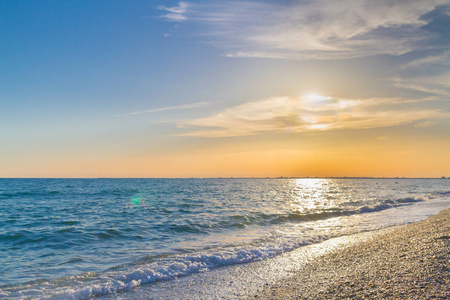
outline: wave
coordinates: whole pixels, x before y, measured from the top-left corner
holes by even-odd
[[[437,192],[436,195],[441,196],[449,196],[450,195],[450,191],[440,191],[442,192]]]
[[[19,198],[26,197],[24,198],[35,197],[42,197],[55,196],[65,194],[69,195],[72,197],[83,196],[87,197],[92,196],[127,196],[134,195],[139,193],[139,189],[105,189],[101,190],[85,190],[81,191],[73,190],[69,191],[51,190],[44,191],[40,190],[32,191],[34,190],[11,192],[4,192],[0,191],[0,199]]]
[[[38,191],[34,192],[30,191],[22,192],[6,193],[0,192],[0,198],[4,198],[9,199],[7,198],[26,197],[33,197],[52,196],[57,195],[62,193],[59,191]]]
[[[51,281],[41,281],[18,286],[0,288],[0,297],[33,297],[45,299],[84,299],[121,292],[125,292],[140,285],[169,280],[226,266],[248,263],[273,258],[283,253],[292,251],[301,247],[321,242],[340,235],[336,233],[327,233],[328,235],[305,237],[286,237],[267,240],[262,239],[249,244],[238,246],[218,247],[191,253],[164,255],[142,259],[126,266],[120,266],[114,267],[102,273],[87,273],[77,276],[72,276]],[[294,213],[281,215],[271,214],[261,214],[252,218],[243,216],[234,218],[233,221],[244,222],[254,222],[259,218],[265,219],[258,221],[270,224],[278,223],[321,220],[333,217],[344,216],[374,212],[408,204],[428,200],[426,196],[381,201],[371,206],[366,205],[357,207],[353,210],[347,209],[304,215]],[[117,234],[117,232],[108,232],[108,234]],[[353,203],[353,207],[359,204]],[[40,288],[45,285],[45,289]]]
[[[431,194],[426,196],[421,196],[401,198],[394,200],[389,199],[376,202],[371,205],[367,205],[367,202],[350,202],[343,206],[314,212],[314,211],[303,213],[292,211],[293,212],[268,214],[262,213],[256,213],[245,215],[236,215],[232,216],[227,220],[222,221],[213,225],[202,226],[206,228],[227,228],[231,227],[238,228],[244,228],[254,224],[260,226],[287,223],[295,223],[313,221],[324,220],[336,217],[375,212],[406,205],[415,204],[413,203],[427,201],[432,198]]]
[[[300,230],[303,221],[326,226],[327,219],[362,214],[371,219],[370,213],[408,205],[450,195],[450,191],[443,191],[420,195],[412,194],[425,189],[395,190],[388,189],[377,192],[375,188],[337,196],[330,192],[321,198],[328,205],[326,209],[306,205],[290,206],[297,195],[249,193],[250,187],[247,195],[238,189],[231,194],[224,191],[219,194],[205,194],[204,190],[178,195],[179,191],[172,193],[171,189],[159,191],[148,190],[148,185],[137,188],[125,188],[106,185],[96,188],[89,186],[85,189],[77,185],[69,190],[54,191],[58,186],[51,186],[35,193],[35,188],[27,188],[7,194],[0,194],[0,200],[4,197],[36,197],[37,201],[0,201],[0,207],[15,204],[15,210],[3,222],[6,230],[0,233],[0,242],[7,246],[13,259],[17,249],[27,253],[43,249],[36,263],[49,262],[48,267],[42,268],[46,278],[39,281],[25,282],[37,277],[20,263],[16,263],[18,272],[3,282],[8,285],[0,286],[0,297],[23,298],[81,299],[128,290],[143,284],[172,279],[225,266],[268,259],[303,246],[344,234],[340,231],[315,231],[305,223],[308,230],[304,232]],[[61,249],[75,254],[58,258]],[[98,256],[105,247],[115,251]],[[142,253],[155,255],[140,259]],[[86,270],[99,271],[77,275]],[[40,211],[36,210],[37,204],[43,203]],[[216,247],[227,243],[234,243],[225,247]],[[56,279],[64,274],[73,276]],[[391,194],[390,199],[381,198]],[[367,226],[356,229],[367,230]],[[237,243],[248,243],[243,246]],[[255,186],[263,181],[255,182]]]
[[[28,296],[46,299],[86,299],[97,296],[127,291],[140,285],[160,281],[174,279],[178,277],[206,271],[219,267],[246,263],[268,259],[281,254],[319,241],[315,240],[298,242],[292,241],[279,244],[264,245],[251,247],[247,246],[223,248],[190,254],[161,258],[156,261],[125,270],[111,272],[104,274],[87,273],[82,275],[63,278],[53,281],[29,283],[29,285],[0,289],[0,297],[21,297]],[[45,285],[47,289],[40,289],[39,285]]]

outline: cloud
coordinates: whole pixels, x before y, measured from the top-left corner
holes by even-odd
[[[196,102],[198,103],[186,104],[188,105],[172,106],[164,107],[147,110],[134,112],[128,113],[121,115],[122,116],[136,115],[141,114],[145,114],[159,112],[163,111],[176,110],[189,109],[202,107],[208,105],[208,103],[206,102]]]
[[[431,65],[440,64],[449,65],[450,63],[450,51],[444,51],[444,52],[437,55],[431,55],[418,59],[412,61],[402,67],[402,69],[414,68],[423,67],[428,67]]]
[[[433,123],[430,121],[423,121],[425,122],[421,122],[414,125],[414,127],[419,128],[423,128],[428,127]]]
[[[411,61],[402,67],[398,77],[391,79],[392,85],[399,87],[432,95],[436,99],[447,101],[450,100],[450,74],[449,70],[450,64],[450,51],[448,50],[441,51],[442,53],[425,56]]]
[[[301,97],[274,97],[258,101],[250,102],[228,108],[220,112],[210,116],[179,123],[179,127],[189,131],[182,135],[189,136],[214,137],[227,137],[253,135],[272,132],[305,132],[342,129],[354,129],[375,128],[402,125],[418,121],[425,122],[429,119],[445,116],[441,112],[434,110],[395,110],[383,109],[385,103],[391,103],[390,99],[365,99],[365,100],[324,97],[317,95],[310,95]]]
[[[316,0],[318,1],[260,2],[236,1],[212,1],[202,4],[189,4],[190,9],[186,10],[187,4],[181,1],[177,7],[162,9],[171,12],[163,17],[171,21],[183,21],[188,20],[202,25],[209,42],[226,50],[226,56],[235,57],[257,57],[299,59],[342,59],[381,54],[389,54],[398,55],[427,47],[427,42],[436,36],[423,28],[432,20],[426,20],[423,16],[445,5],[449,5],[447,0],[424,1],[420,0],[376,0],[358,0],[328,1]]]
[[[450,98],[450,72],[435,76],[420,77],[404,78],[397,78],[393,79],[393,85],[399,87],[404,88],[421,92],[441,97],[442,100],[448,101]]]
[[[161,10],[168,12],[168,13],[161,16],[162,18],[167,20],[168,21],[178,22],[187,20],[187,18],[184,14],[187,12],[188,4],[184,2],[179,2],[178,6],[170,7],[163,6],[159,6],[158,9]]]

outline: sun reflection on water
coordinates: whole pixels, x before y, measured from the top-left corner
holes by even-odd
[[[290,210],[296,213],[304,214],[317,213],[322,213],[328,211],[337,207],[337,204],[331,195],[339,195],[341,192],[339,185],[335,181],[328,179],[323,179],[310,178],[306,179],[299,179],[290,182],[291,197],[289,202]]]

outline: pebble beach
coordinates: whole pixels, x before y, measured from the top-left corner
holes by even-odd
[[[450,299],[450,267],[449,263],[450,247],[450,209],[447,209],[420,222],[385,229],[374,232],[369,239],[342,249],[327,254],[305,265],[303,269],[294,275],[260,291],[254,298],[259,299]]]
[[[0,298],[17,299],[234,299],[259,298],[264,299],[403,298],[448,297],[448,210],[450,193],[447,180],[406,179],[399,182],[388,179],[354,179],[342,180],[320,179],[235,179],[5,179],[1,182],[4,193],[0,196],[3,209],[0,262],[4,276],[0,276]]]

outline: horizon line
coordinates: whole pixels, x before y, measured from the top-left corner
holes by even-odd
[[[404,176],[388,177],[360,176],[276,176],[278,177],[270,176],[256,176],[248,177],[250,176],[236,177],[232,176],[224,177],[218,176],[220,177],[0,177],[0,179],[450,179],[450,177],[445,176],[439,177],[408,177]]]

